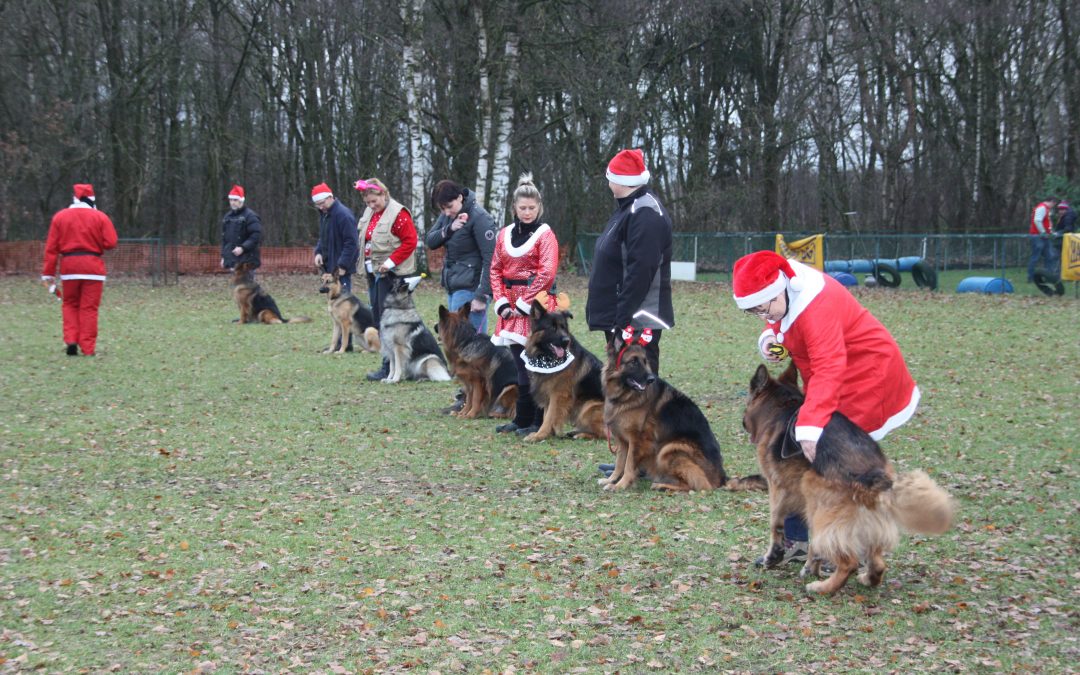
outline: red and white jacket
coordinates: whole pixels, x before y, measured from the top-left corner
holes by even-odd
[[[555,234],[547,224],[541,224],[525,243],[515,248],[510,241],[514,224],[505,227],[498,233],[490,267],[490,276],[493,298],[492,306],[498,318],[496,329],[490,341],[497,345],[525,344],[530,332],[529,316],[533,300],[540,291],[550,291],[556,276],[558,264],[558,244]],[[516,310],[507,320],[499,316],[500,309],[509,304]],[[550,312],[556,308],[556,297],[550,294],[546,307]],[[523,282],[532,278],[530,283],[513,283],[508,286],[505,281]]]
[[[1052,209],[1050,203],[1046,202],[1042,202],[1037,205],[1032,213],[1029,231],[1029,235],[1041,235],[1048,234],[1052,231],[1051,214]]]
[[[795,435],[797,440],[817,441],[834,412],[840,412],[878,441],[913,416],[920,398],[920,392],[909,372],[898,345],[885,327],[836,280],[813,268],[792,260],[791,265],[797,277],[803,281],[803,291],[788,290],[788,313],[777,323],[768,323],[758,341],[761,349],[770,336],[787,348],[804,382],[806,397],[796,420]]]
[[[75,201],[71,206],[56,213],[51,222],[46,242],[42,275],[43,280],[50,280],[56,275],[58,255],[62,257],[60,261],[60,278],[65,281],[74,279],[104,281],[106,277],[106,267],[101,254],[116,247],[118,239],[113,223],[108,216],[80,201]]]

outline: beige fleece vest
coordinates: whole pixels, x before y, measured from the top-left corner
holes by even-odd
[[[370,258],[373,270],[377,270],[401,244],[401,240],[392,233],[391,229],[399,214],[405,207],[394,199],[389,199],[387,205],[379,219],[372,233]],[[415,274],[416,268],[416,255],[414,250],[408,258],[400,263],[392,270],[395,275],[402,276],[407,276]],[[358,223],[358,231],[362,242],[374,213],[370,208],[366,208]]]

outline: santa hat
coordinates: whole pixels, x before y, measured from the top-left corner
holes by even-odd
[[[317,203],[329,197],[333,197],[333,194],[329,187],[324,182],[312,187],[311,196],[313,203]]]
[[[607,169],[606,176],[609,181],[623,186],[634,187],[644,185],[650,180],[650,174],[644,165],[643,152],[639,149],[623,149],[610,160]]]
[[[1066,200],[1061,200],[1058,204],[1057,208],[1060,209],[1069,209],[1070,205],[1068,201]]]
[[[788,260],[773,251],[759,251],[740,258],[733,267],[733,296],[738,307],[745,310],[759,306],[770,301],[788,288],[796,292],[803,290],[803,281],[797,278]]]
[[[79,200],[86,199],[93,201],[95,200],[94,190],[92,184],[74,184],[73,189],[74,198]]]
[[[238,199],[242,201],[245,200],[245,193],[243,187],[237,184],[234,184],[228,194],[228,199]]]

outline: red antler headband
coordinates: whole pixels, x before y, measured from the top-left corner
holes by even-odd
[[[621,367],[621,361],[623,354],[627,348],[635,343],[644,347],[651,343],[653,337],[652,328],[644,328],[635,342],[634,338],[634,328],[629,325],[622,330],[622,337],[624,344],[617,355],[616,364],[616,368]]]

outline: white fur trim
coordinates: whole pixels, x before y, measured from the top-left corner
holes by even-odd
[[[822,292],[825,286],[825,274],[815,269],[791,259],[790,263],[803,288],[798,291],[790,288],[788,310],[780,323],[780,333],[786,332],[814,298]]]
[[[531,302],[525,302],[523,298],[517,298],[515,305],[516,309],[522,314],[526,316],[530,314],[532,306]]]
[[[62,274],[60,278],[63,280],[85,280],[106,281],[106,275],[81,274]]]
[[[75,200],[68,208],[94,208],[80,200]]]
[[[609,181],[622,186],[633,187],[644,185],[648,183],[651,176],[650,172],[646,169],[643,173],[636,175],[625,175],[615,174],[608,170],[605,175]]]
[[[503,330],[492,336],[490,340],[495,346],[508,346],[517,345],[524,346],[527,342],[527,337],[511,331]]]
[[[889,418],[881,428],[870,433],[871,438],[877,441],[881,440],[891,431],[906,423],[914,414],[921,397],[921,393],[917,385],[913,390],[911,399],[906,407]]]
[[[312,195],[312,202],[317,203],[329,197],[331,197],[334,195],[330,192],[323,192]]]
[[[733,297],[738,307],[744,310],[756,307],[772,300],[778,296],[787,286],[788,282],[787,278],[783,273],[778,271],[777,275],[777,279],[764,288],[752,294],[740,297],[733,294]]]
[[[822,434],[823,430],[823,427],[803,426],[795,426],[795,441],[810,441],[817,442]]]
[[[552,229],[545,223],[540,225],[532,235],[519,247],[512,247],[511,242],[513,225],[509,225],[503,228],[503,235],[505,250],[510,257],[517,258],[521,257],[531,252],[536,242],[541,235]]]
[[[492,306],[492,308],[497,315],[500,308],[505,305],[509,305],[509,300],[505,297],[500,297]]]

